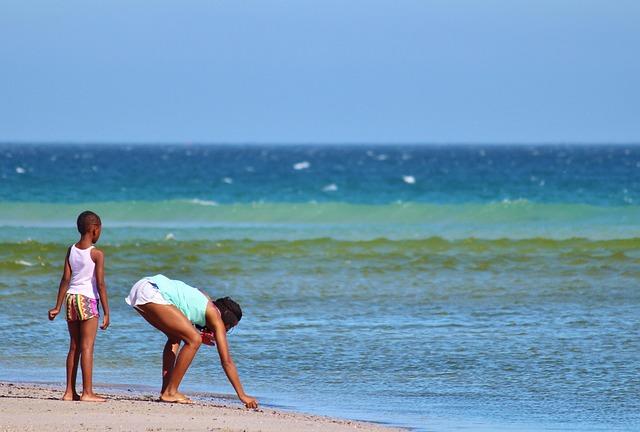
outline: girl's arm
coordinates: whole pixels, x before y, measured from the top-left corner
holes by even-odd
[[[48,311],[49,320],[53,320],[59,313],[67,291],[68,289],[71,276],[71,268],[69,262],[70,247],[69,247],[65,258],[63,272],[60,282],[59,287],[56,303],[56,306]]]
[[[256,399],[246,394],[243,388],[235,365],[230,354],[227,341],[225,325],[221,318],[219,311],[209,302],[206,313],[207,327],[213,329],[217,348],[222,366],[229,381],[235,390],[240,400],[244,403],[247,408],[257,408],[258,404]]]
[[[110,314],[106,286],[104,278],[104,255],[102,251],[94,247],[91,251],[91,256],[95,263],[95,274],[97,287],[103,310],[103,321],[100,327],[101,329],[106,330],[110,323]]]

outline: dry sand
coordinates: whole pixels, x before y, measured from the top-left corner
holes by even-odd
[[[248,410],[240,407],[208,402],[197,401],[192,405],[167,404],[154,401],[152,396],[119,394],[106,395],[109,399],[106,403],[61,402],[62,391],[52,386],[29,384],[0,383],[0,432],[9,431],[226,431],[278,431],[310,431],[345,432],[364,431],[379,432],[399,430],[368,423],[349,421],[296,413],[283,412],[271,409]]]

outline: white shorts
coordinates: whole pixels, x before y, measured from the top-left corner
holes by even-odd
[[[126,303],[133,307],[149,303],[162,304],[172,304],[163,297],[158,288],[147,279],[143,278],[134,284],[129,294],[125,299]]]

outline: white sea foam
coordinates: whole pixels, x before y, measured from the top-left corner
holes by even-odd
[[[205,206],[215,206],[220,205],[215,201],[209,200],[193,199],[189,201],[190,203]]]
[[[307,161],[304,161],[293,164],[293,168],[296,170],[300,170],[307,169],[310,167],[310,163]]]
[[[330,192],[337,191],[338,189],[337,185],[333,183],[332,183],[325,186],[324,186],[322,190],[325,192]]]
[[[26,169],[22,167],[19,166],[15,168],[16,173],[21,174],[22,174],[26,173]]]
[[[526,199],[522,198],[513,199],[505,198],[501,201],[501,204],[512,204],[516,205],[523,204],[527,204],[531,203]]]
[[[416,180],[414,176],[410,175],[405,175],[402,177],[404,182],[408,184],[415,184]]]
[[[34,265],[35,264],[24,260],[18,260],[14,262],[20,265],[27,266],[29,267]]]
[[[227,184],[231,184],[233,183],[233,179],[229,177],[224,177],[222,180],[223,182]]]
[[[173,233],[169,233],[165,236],[165,240],[175,240],[175,235]]]

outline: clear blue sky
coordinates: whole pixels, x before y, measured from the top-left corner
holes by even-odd
[[[0,141],[209,142],[640,142],[640,0],[617,0],[387,1],[328,0],[254,1],[118,1],[56,1],[0,0]]]

